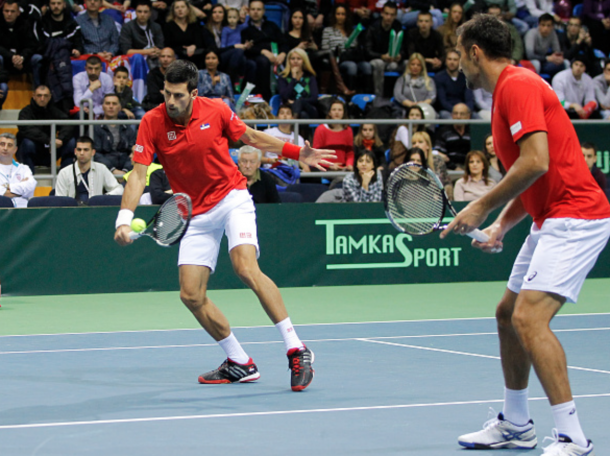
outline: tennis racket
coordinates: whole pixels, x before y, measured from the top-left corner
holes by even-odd
[[[388,179],[384,196],[384,202],[387,217],[396,229],[402,232],[413,235],[423,235],[438,231],[444,230],[447,225],[442,223],[447,207],[454,217],[457,213],[450,203],[442,184],[434,172],[414,163],[406,163],[395,169]],[[484,243],[489,240],[488,235],[477,229],[465,234],[478,241]]]
[[[187,194],[181,193],[176,193],[165,202],[149,222],[144,230],[137,233],[132,231],[129,236],[132,241],[143,236],[149,236],[159,244],[164,247],[168,247],[179,242],[185,233],[189,225],[192,215],[192,203],[190,198]]]

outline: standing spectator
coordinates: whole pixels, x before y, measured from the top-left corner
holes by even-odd
[[[368,28],[364,46],[366,58],[370,63],[372,70],[374,93],[377,97],[382,97],[384,89],[384,72],[389,71],[404,73],[406,52],[406,36],[403,37],[401,48],[395,56],[389,55],[389,48],[391,33],[393,31],[395,35],[403,33],[401,23],[396,20],[397,14],[397,5],[393,2],[387,2],[383,7],[381,14],[381,18],[376,21]]]
[[[15,207],[27,207],[27,203],[29,198],[33,197],[37,182],[33,176],[29,167],[23,164],[16,163],[13,158],[17,150],[17,141],[14,135],[10,133],[0,133],[0,195],[11,198]]]
[[[463,169],[465,164],[465,158],[467,154],[471,149],[470,125],[465,124],[444,125],[439,129],[436,135],[435,148],[447,157],[447,167],[450,169]],[[471,118],[471,112],[467,105],[459,103],[453,107],[452,114],[452,118],[456,120],[467,120]]]
[[[455,201],[473,201],[487,194],[497,184],[493,180],[489,178],[489,164],[483,152],[474,150],[468,153],[466,157],[466,164],[464,176],[456,181],[454,188],[454,197]]]
[[[491,114],[493,98],[491,93],[482,88],[473,90],[473,96],[478,116],[482,119],[487,120],[491,120]]]
[[[131,151],[136,139],[136,133],[134,129],[131,125],[118,125],[110,123],[117,120],[121,110],[121,106],[119,98],[116,94],[107,94],[104,98],[102,107],[104,114],[103,119],[109,122],[103,125],[95,125],[94,130],[94,142],[93,146],[96,152],[94,159],[96,162],[104,164],[114,175],[122,175],[133,168],[130,157]]]
[[[578,56],[573,61],[571,67],[556,74],[552,82],[552,86],[569,117],[573,119],[582,119],[599,117],[599,114],[594,111],[598,108],[595,96],[595,87],[592,79],[586,72],[586,65],[582,57]]]
[[[372,72],[371,66],[368,61],[363,60],[363,55],[359,43],[359,37],[353,40],[347,50],[345,47],[349,38],[353,31],[351,14],[345,5],[337,3],[333,6],[329,21],[329,26],[323,29],[321,48],[323,50],[332,50],[336,58],[340,59],[339,69],[348,89],[355,89],[358,78],[360,80],[358,86],[367,94]]]
[[[454,106],[459,103],[463,103],[467,105],[471,112],[474,110],[473,92],[467,87],[465,75],[459,71],[459,54],[454,49],[446,54],[445,65],[445,70],[438,73],[434,77],[437,93],[437,102],[440,109],[439,115],[441,119],[450,119]]]
[[[487,9],[488,14],[490,14],[496,17],[504,23],[509,29],[513,46],[512,45],[511,62],[513,65],[517,65],[524,57],[525,53],[523,40],[521,35],[511,21],[508,21],[503,18],[502,11],[501,7],[499,5],[491,4]]]
[[[560,71],[567,68],[564,59],[559,41],[558,36],[554,29],[554,17],[548,14],[544,14],[539,18],[538,27],[530,30],[526,34],[524,38],[526,58],[530,61],[535,68],[538,74],[548,74],[551,78]]]
[[[145,113],[144,110],[140,104],[133,96],[133,92],[129,85],[130,77],[129,72],[126,67],[121,65],[114,70],[113,80],[114,88],[114,92],[119,98],[121,106],[121,110],[119,116],[120,119],[141,119]]]
[[[581,143],[581,148],[586,162],[595,180],[603,192],[606,192],[607,186],[606,176],[604,174],[596,165],[597,161],[597,148],[595,144],[588,142]]]
[[[451,50],[455,50],[457,43],[456,29],[464,22],[464,10],[462,4],[457,2],[451,4],[447,19],[441,26],[437,28],[438,32],[442,35],[444,47],[446,53]]]
[[[164,85],[165,72],[166,72],[167,67],[177,58],[172,48],[166,47],[160,51],[159,62],[159,67],[150,70],[147,76],[147,94],[142,102],[142,105],[145,111],[149,111],[160,104],[164,102],[164,98],[162,92]]]
[[[425,60],[427,71],[433,72],[438,71],[442,68],[445,49],[442,35],[436,30],[432,29],[432,14],[426,11],[419,11],[417,22],[417,27],[408,32],[408,41],[407,54],[409,58],[415,53],[422,54]]]
[[[588,28],[592,38],[594,48],[601,50],[607,56],[610,52],[610,1],[606,0],[583,0],[583,7],[582,14],[583,22]]]
[[[32,72],[34,88],[41,84],[40,73],[40,69],[42,58],[41,54],[35,54],[36,43],[28,20],[26,16],[21,14],[17,0],[5,0],[2,9],[2,17],[0,17],[0,64],[10,73],[22,74]]]
[[[112,77],[106,73],[102,73],[102,63],[99,57],[94,55],[87,58],[84,72],[77,73],[73,78],[74,94],[74,102],[75,106],[80,108],[81,99],[92,99],[93,104],[92,108],[88,103],[83,107],[87,114],[91,108],[97,118],[103,116],[102,102],[105,95],[110,93],[114,93],[114,85]]]
[[[409,59],[404,74],[398,78],[395,84],[393,92],[395,102],[405,109],[421,103],[427,103],[431,105],[436,101],[436,86],[434,80],[430,78],[425,70],[425,64],[424,57],[418,53],[413,53]]]
[[[268,134],[285,142],[298,145],[300,147],[304,146],[305,144],[303,137],[299,135],[296,142],[292,124],[278,124],[278,126],[269,128],[263,131]],[[294,118],[293,109],[293,105],[285,103],[280,106],[278,112],[277,119],[282,120],[291,120]],[[276,153],[265,151],[261,160],[264,168],[271,168],[280,158]]]
[[[386,163],[384,142],[380,139],[376,124],[366,124],[361,124],[358,132],[354,139],[354,155],[357,156],[365,150],[371,151],[375,157],[378,168],[386,164]]]
[[[293,111],[299,119],[318,118],[318,113],[316,106],[318,95],[318,88],[316,78],[316,74],[312,67],[306,52],[300,48],[294,48],[289,52],[286,67],[278,79],[278,90],[283,103],[287,103],[292,105]]]
[[[49,166],[51,162],[50,148],[51,142],[55,142],[57,153],[57,159],[61,158],[61,168],[69,165],[73,160],[74,138],[74,126],[58,126],[57,138],[50,138],[51,130],[50,125],[20,125],[18,134],[19,144],[19,160],[30,168],[33,174],[36,166]],[[38,120],[42,121],[55,120],[65,120],[69,117],[51,102],[52,96],[49,87],[42,85],[37,87],[29,104],[19,112],[18,120]]]
[[[367,149],[363,149],[356,158],[356,165],[353,173],[347,175],[343,181],[343,202],[378,202],[382,201],[383,182],[378,168],[379,164],[373,152]]]
[[[187,0],[174,0],[166,19],[167,22],[164,31],[165,41],[165,45],[172,48],[177,58],[186,59],[194,63],[199,69],[203,68],[203,53],[206,46],[203,32],[199,23],[193,7]]]
[[[484,142],[484,146],[483,151],[489,163],[489,177],[497,183],[501,180],[506,173],[506,171],[504,167],[498,158],[495,152],[495,147],[493,141],[493,137],[491,133],[486,135]]]
[[[92,161],[96,151],[93,146],[93,140],[88,137],[84,136],[77,138],[74,153],[76,159],[75,163],[61,170],[57,177],[55,195],[60,196],[69,196],[74,198],[78,201],[80,205],[86,204],[91,197],[104,194],[123,195],[123,188],[114,176],[105,165]]]
[[[119,39],[119,46],[121,54],[125,55],[140,54],[145,56],[150,69],[157,67],[159,64],[158,60],[161,50],[166,45],[161,26],[157,23],[151,20],[151,14],[152,8],[150,0],[139,0],[136,9],[136,19],[128,22],[121,28]]]
[[[603,73],[595,77],[593,80],[596,98],[600,111],[600,115],[605,119],[610,119],[610,92],[609,88],[610,82],[610,60],[604,60],[604,66]]]
[[[270,78],[274,67],[282,65],[286,56],[285,52],[280,52],[284,47],[284,38],[282,33],[278,26],[274,23],[265,19],[264,15],[265,11],[264,4],[261,0],[251,0],[249,9],[250,15],[247,21],[248,26],[241,33],[242,39],[242,43],[252,42],[252,46],[245,51],[246,58],[250,59],[256,66],[256,81],[248,81],[256,83],[255,92],[261,94],[266,101],[270,101],[271,95]],[[273,51],[276,46],[277,54]]]
[[[86,12],[76,17],[76,21],[80,25],[83,41],[85,54],[97,54],[103,59],[109,62],[113,57],[119,53],[119,34],[114,20],[108,14],[100,14],[99,11],[103,0],[85,0]]]
[[[582,26],[582,22],[580,18],[575,16],[570,18],[567,24],[566,32],[558,35],[564,58],[570,61],[580,55],[586,61],[587,68],[592,70],[597,68],[596,62],[597,62],[592,45],[592,40],[590,34]],[[590,70],[589,75],[594,76],[599,73],[591,74]]]
[[[232,109],[234,109],[234,98],[231,79],[227,74],[218,71],[219,61],[218,53],[215,49],[211,49],[204,52],[205,65],[205,69],[199,71],[198,88],[198,95],[210,98],[220,98]]]
[[[337,158],[327,160],[333,163],[329,167],[330,170],[335,171],[343,170],[352,171],[354,163],[353,140],[353,132],[350,126],[346,124],[328,123],[330,124],[322,124],[317,127],[314,134],[313,143],[314,149],[327,149],[335,151]],[[348,119],[347,112],[345,105],[341,100],[335,99],[332,103],[328,112],[327,119],[341,120],[342,119]],[[303,170],[310,171],[304,165]]]
[[[238,169],[247,180],[247,187],[254,203],[258,204],[273,203],[279,203],[280,200],[275,181],[268,173],[260,170],[262,153],[259,149],[247,145],[241,147],[238,152]]]

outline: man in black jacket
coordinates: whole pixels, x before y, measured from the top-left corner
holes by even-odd
[[[165,71],[170,64],[176,60],[176,56],[172,48],[168,47],[161,49],[159,57],[159,66],[149,71],[147,75],[147,94],[142,102],[142,106],[145,111],[149,111],[164,102],[164,97],[162,93],[164,85]]]
[[[38,33],[38,37],[43,43],[52,38],[63,38],[70,42],[71,46],[71,57],[78,58],[84,51],[82,38],[80,27],[77,23],[71,16],[69,12],[65,14],[66,5],[65,0],[50,0],[48,9],[38,24],[39,28]]]
[[[51,158],[50,151],[51,141],[55,142],[57,153],[57,158],[61,158],[61,168],[73,163],[75,143],[74,126],[62,126],[57,128],[57,135],[55,139],[50,136],[51,130],[50,125],[33,125],[31,126],[19,126],[17,138],[19,144],[18,155],[20,162],[30,167],[33,173],[36,166],[49,166]],[[48,87],[42,85],[36,88],[30,104],[22,109],[19,114],[18,120],[64,120],[68,118],[66,114],[51,103],[51,93]]]
[[[408,36],[408,54],[409,58],[415,52],[422,54],[426,62],[427,72],[435,72],[441,70],[444,60],[444,45],[442,35],[436,30],[432,29],[433,22],[431,13],[427,11],[420,11],[418,15],[417,27],[409,31]]]
[[[159,65],[158,60],[161,50],[164,46],[164,37],[161,27],[158,23],[151,21],[151,11],[152,7],[149,0],[139,0],[136,7],[136,19],[126,23],[121,29],[119,40],[119,47],[121,54],[127,55],[138,54],[144,55],[150,68],[154,68]]]
[[[384,72],[389,71],[402,73],[405,67],[406,45],[406,36],[403,37],[402,42],[397,54],[392,56],[389,48],[390,44],[391,32],[394,31],[394,41],[398,39],[399,33],[403,33],[401,24],[396,20],[397,14],[397,4],[391,1],[384,4],[381,14],[381,18],[374,22],[368,29],[364,45],[365,49],[366,59],[370,61],[373,71],[374,94],[378,97],[383,97],[384,81]]]

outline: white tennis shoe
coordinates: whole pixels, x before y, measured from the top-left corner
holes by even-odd
[[[552,437],[545,437],[544,441],[548,440],[552,440],[552,443],[544,448],[543,456],[595,456],[594,447],[590,439],[586,448],[581,447],[573,442],[569,437],[558,433],[556,429],[553,429],[553,433]]]
[[[457,441],[461,446],[472,449],[532,449],[536,447],[537,441],[534,424],[531,419],[525,426],[517,426],[510,422],[504,419],[503,413],[499,413],[496,417],[488,420],[483,426],[483,430],[476,432],[460,436]],[[491,407],[490,412],[491,416],[495,416],[495,412]],[[570,453],[565,453],[566,456]]]

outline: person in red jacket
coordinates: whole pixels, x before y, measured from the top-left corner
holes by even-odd
[[[313,143],[314,149],[322,148],[335,151],[337,158],[329,160],[332,164],[328,167],[332,171],[353,171],[354,160],[353,141],[353,131],[349,125],[340,123],[330,123],[328,124],[322,124],[317,127],[314,134]],[[326,118],[335,120],[348,119],[346,106],[341,100],[335,99],[332,103]]]

